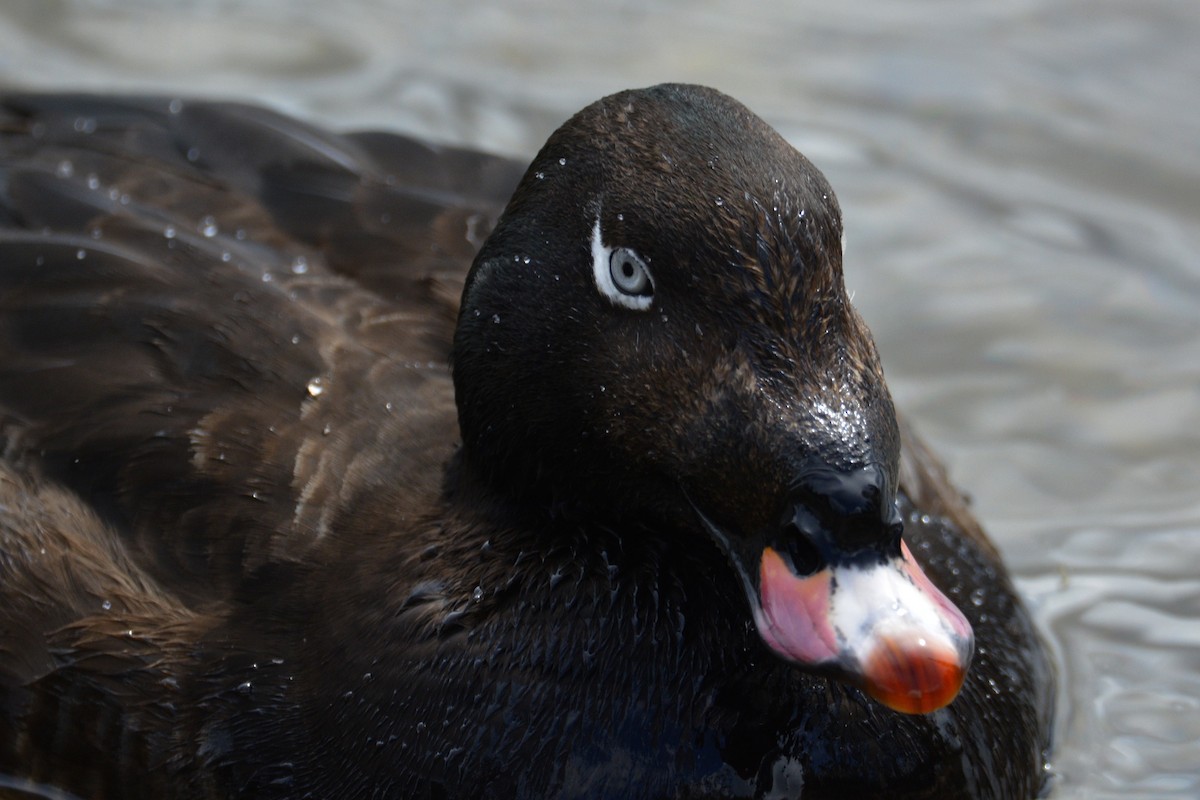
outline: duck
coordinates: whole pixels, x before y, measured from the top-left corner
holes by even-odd
[[[1031,614],[961,491],[893,404],[872,337],[843,286],[843,218],[834,192],[818,168],[739,101],[708,87],[666,84],[606,96],[565,121],[530,163],[385,132],[335,133],[256,105],[166,97],[6,92],[0,106],[0,786],[38,796],[106,798],[1033,798],[1046,787],[1055,672]]]

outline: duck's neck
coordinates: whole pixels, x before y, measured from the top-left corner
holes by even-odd
[[[532,529],[554,527],[564,524],[615,526],[626,521],[628,512],[616,502],[598,503],[584,491],[578,491],[558,474],[525,455],[518,458],[494,458],[487,454],[472,453],[465,444],[456,452],[447,465],[443,491],[444,500],[451,508],[470,509],[482,517],[491,517]],[[641,522],[648,522],[642,515],[638,515]]]

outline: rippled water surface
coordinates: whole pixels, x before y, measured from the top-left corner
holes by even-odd
[[[253,99],[339,127],[387,127],[527,157],[569,113],[610,90],[674,79],[712,84],[750,104],[822,167],[838,191],[849,229],[847,279],[882,348],[893,393],[948,462],[1007,556],[1053,641],[1065,675],[1055,798],[1197,798],[1200,786],[1200,3],[1172,0],[973,3],[650,1],[571,6],[550,2],[321,2],[189,0],[6,0],[0,7],[0,85],[145,90]]]

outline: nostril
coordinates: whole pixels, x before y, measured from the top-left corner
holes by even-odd
[[[780,551],[786,561],[790,561],[790,565],[793,572],[797,577],[805,577],[816,573],[824,564],[818,549],[811,539],[798,531],[785,530],[785,536]]]
[[[794,510],[790,519],[785,520],[782,526],[778,550],[790,566],[795,575],[802,577],[813,574],[826,564],[816,540],[825,533],[825,529],[811,512],[802,507]]]

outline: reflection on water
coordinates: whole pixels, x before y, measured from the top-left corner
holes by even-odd
[[[944,454],[1013,565],[1057,649],[1064,676],[1056,798],[1194,798],[1200,795],[1200,352],[1200,108],[1200,5],[1164,0],[1105,5],[1079,0],[935,6],[863,1],[841,11],[824,2],[629,2],[561,11],[548,0],[527,0],[483,9],[470,2],[264,2],[112,0],[8,0],[0,14],[0,84],[103,89],[128,88],[252,98],[340,127],[380,125],[527,156],[566,114],[609,91],[674,78],[709,83],[735,95],[766,117],[821,166],[839,192],[848,227],[848,281],[880,344],[896,399]]]

